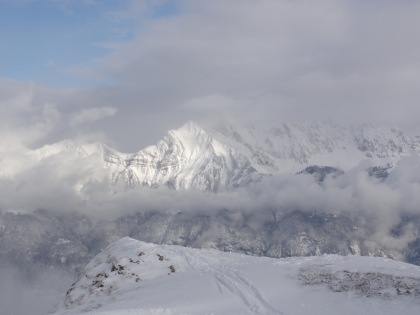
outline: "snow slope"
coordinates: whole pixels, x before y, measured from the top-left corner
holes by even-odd
[[[81,277],[67,292],[66,296],[56,315],[92,314],[112,315],[141,314],[343,314],[417,314],[420,306],[420,267],[382,258],[326,255],[315,257],[279,259],[258,257],[200,249],[194,249],[175,246],[148,244],[128,238],[124,238],[112,244],[89,263]]]

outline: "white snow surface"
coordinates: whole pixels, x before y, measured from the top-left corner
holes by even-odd
[[[55,315],[67,315],[84,314],[88,315],[169,314],[367,314],[418,314],[420,307],[420,267],[383,258],[327,255],[322,256],[279,259],[250,256],[205,249],[194,249],[177,246],[149,244],[126,237],[112,244],[89,263],[81,277],[68,291],[64,301]]]

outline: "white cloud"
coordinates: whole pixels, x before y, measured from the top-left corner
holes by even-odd
[[[76,89],[53,89],[35,84],[32,104],[39,112],[41,104],[54,104],[61,115],[60,125],[43,138],[44,143],[85,133],[101,134],[123,151],[135,150],[153,143],[163,136],[166,131],[192,119],[200,123],[217,120],[221,117],[229,119],[298,121],[315,120],[331,120],[340,123],[368,123],[394,125],[420,132],[417,119],[420,115],[419,67],[420,43],[414,40],[420,30],[420,4],[415,1],[353,1],[347,0],[314,2],[308,1],[262,0],[203,1],[179,0],[173,14],[159,16],[159,10],[171,1],[126,1],[108,15],[114,21],[121,20],[120,26],[135,37],[123,37],[128,41],[115,44],[113,35],[110,35],[110,53],[99,61],[95,60],[90,68],[74,68],[67,71],[80,76],[92,78],[99,86]],[[109,110],[97,110],[102,107],[111,107],[118,103],[118,115]],[[0,98],[11,93],[0,85]],[[114,86],[100,86],[105,82],[116,82]],[[96,117],[110,117],[106,122]]]
[[[353,217],[358,216],[368,219],[377,233],[374,237],[377,242],[401,242],[408,242],[412,240],[411,232],[401,239],[387,238],[392,227],[400,223],[402,215],[419,215],[420,161],[418,157],[407,158],[397,165],[390,177],[383,182],[368,176],[363,164],[336,178],[327,178],[321,185],[310,175],[282,175],[269,177],[258,183],[232,191],[215,194],[192,191],[175,191],[163,188],[155,189],[140,187],[133,189],[120,189],[111,185],[101,170],[102,166],[94,156],[86,158],[76,158],[70,154],[64,153],[58,156],[46,158],[39,163],[31,164],[23,171],[14,175],[13,181],[1,181],[2,187],[0,194],[0,209],[16,208],[29,210],[42,209],[64,213],[72,213],[80,210],[86,215],[96,218],[107,219],[137,212],[158,211],[171,211],[195,214],[200,213],[208,215],[217,213],[222,209],[226,209],[233,215],[253,215],[257,219],[259,213],[265,213],[270,210],[282,212],[297,210],[308,212],[343,214]]]
[[[193,99],[188,100],[184,105],[184,107],[190,110],[196,111],[200,111],[209,109],[213,109],[226,110],[236,105],[234,100],[224,95],[214,94],[212,95],[208,95],[204,97]]]
[[[70,123],[72,126],[76,126],[82,124],[94,122],[105,118],[114,116],[117,112],[116,108],[110,107],[98,107],[94,108],[84,109],[77,113],[71,118]]]
[[[178,15],[150,21],[147,26],[143,26],[133,40],[115,49],[102,63],[106,72],[122,81],[125,85],[135,87],[138,96],[147,103],[157,103],[156,110],[164,109],[175,114],[184,104],[190,105],[213,95],[221,95],[230,99],[241,100],[241,106],[229,114],[237,118],[239,112],[248,117],[261,116],[268,118],[276,116],[286,120],[330,119],[342,122],[370,122],[384,124],[414,125],[414,118],[408,112],[420,115],[418,103],[420,96],[417,88],[419,43],[413,40],[420,28],[420,23],[416,17],[420,10],[420,5],[411,1],[398,2],[326,1],[316,4],[312,1],[210,1],[206,2],[186,1],[179,2],[182,9]],[[209,113],[207,106],[206,117],[218,118],[220,107]],[[189,106],[189,110],[195,110],[198,106]],[[178,116],[187,114],[179,111]],[[138,106],[140,112],[144,107]]]

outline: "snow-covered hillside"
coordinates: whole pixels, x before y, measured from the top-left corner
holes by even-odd
[[[420,153],[420,139],[416,137],[409,137],[399,130],[364,126],[342,127],[332,124],[309,123],[305,124],[282,124],[267,126],[245,126],[224,123],[220,124],[206,132],[194,122],[189,122],[176,130],[170,130],[164,138],[156,144],[134,153],[121,153],[101,143],[79,145],[69,140],[42,147],[34,152],[36,159],[41,160],[50,157],[60,158],[63,153],[77,157],[89,157],[95,159],[97,165],[102,165],[102,176],[106,176],[114,184],[118,183],[129,186],[144,185],[152,187],[165,186],[176,189],[187,189],[191,188],[208,191],[220,191],[246,185],[250,182],[258,181],[262,176],[281,174],[295,174],[310,166],[331,167],[345,171],[358,165],[363,161],[367,161],[368,167],[393,167],[402,157]]]
[[[279,259],[256,257],[210,250],[185,248],[179,246],[157,245],[145,243],[128,238],[124,238],[111,245],[88,264],[81,276],[69,289],[56,315],[91,314],[113,315],[140,314],[394,314],[417,314],[420,306],[420,267],[382,258],[327,255],[315,257]]]

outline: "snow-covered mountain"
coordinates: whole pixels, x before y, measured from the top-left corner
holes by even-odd
[[[170,130],[164,138],[156,144],[134,153],[122,153],[100,143],[78,145],[70,139],[35,150],[35,156],[40,160],[50,157],[56,157],[63,153],[81,157],[94,157],[103,168],[103,173],[113,183],[122,183],[127,186],[144,185],[152,187],[165,186],[176,189],[187,189],[191,188],[208,191],[219,191],[245,185],[264,176],[279,174],[296,174],[311,166],[330,167],[345,171],[365,161],[372,167],[388,168],[398,162],[402,157],[420,153],[420,137],[408,137],[402,131],[395,129],[377,128],[365,126],[342,127],[332,124],[307,123],[303,124],[283,124],[267,126],[254,125],[250,126],[222,123],[206,132],[194,122],[189,122],[176,130]]]
[[[134,153],[122,153],[101,143],[83,144],[67,140],[30,151],[23,150],[15,161],[0,159],[0,173],[2,189],[2,204],[0,208],[0,263],[17,268],[18,275],[33,270],[65,270],[72,277],[78,276],[82,267],[111,242],[125,236],[147,242],[212,249],[267,257],[315,256],[330,254],[386,257],[420,265],[420,218],[418,211],[419,138],[407,136],[399,130],[368,127],[342,127],[330,124],[284,124],[268,126],[245,126],[224,123],[205,131],[191,121],[179,129],[171,131],[157,144]],[[173,189],[127,189],[136,186],[165,186]],[[180,191],[189,188],[222,193],[215,194]]]
[[[418,314],[420,291],[420,267],[382,258],[326,255],[318,257],[276,259],[221,252],[214,250],[192,249],[178,246],[156,245],[145,243],[128,238],[123,238],[111,245],[88,264],[81,276],[67,291],[65,298],[55,315],[92,314],[112,315],[139,314],[395,314]]]
[[[36,153],[40,159],[56,155],[62,152],[71,152],[82,157],[95,155],[102,163],[104,170],[108,172],[112,183],[124,183],[129,186],[142,185],[153,187],[166,186],[176,189],[182,189],[195,188],[201,190],[212,191],[239,186],[257,180],[260,176],[251,164],[247,157],[238,153],[230,147],[221,143],[210,136],[194,122],[189,122],[176,130],[170,130],[164,138],[156,144],[134,153],[120,153],[101,143],[97,143],[86,145],[80,145],[68,140],[40,148]]]
[[[274,125],[244,125],[220,123],[210,132],[216,139],[231,146],[238,152],[248,157],[253,165],[257,165],[269,173],[281,173],[294,174],[312,165],[334,167],[345,171],[358,165],[361,161],[366,160],[371,164],[377,166],[393,165],[405,156],[420,153],[420,137],[409,137],[400,130],[393,128],[380,128],[364,125],[345,127],[330,123],[285,123]]]

